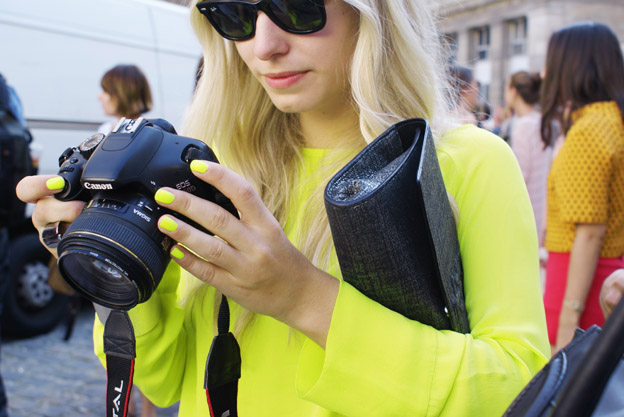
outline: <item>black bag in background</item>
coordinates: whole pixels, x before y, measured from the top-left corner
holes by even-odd
[[[440,170],[431,133],[427,122],[422,119],[410,119],[394,125],[372,142],[330,180],[325,191],[325,205],[343,278],[368,297],[409,318],[440,329],[451,329],[465,334],[470,331],[465,305],[463,286],[463,272],[455,222]]]
[[[18,199],[15,192],[16,184],[24,177],[34,173],[30,150],[31,134],[19,122],[10,111],[9,104],[9,91],[4,77],[0,74],[0,204],[0,227],[6,227],[23,222],[25,217],[25,204]]]
[[[603,329],[594,325],[586,331],[578,330],[574,340],[555,355],[529,383],[508,408],[503,417],[607,417],[624,416],[624,365],[623,361],[624,347],[624,303],[620,302],[606,322]]]

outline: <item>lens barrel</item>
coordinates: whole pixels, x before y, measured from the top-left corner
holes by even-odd
[[[111,308],[127,310],[148,299],[156,288],[163,274],[169,259],[167,250],[169,238],[158,231],[154,217],[146,229],[143,218],[123,216],[118,210],[104,210],[100,208],[86,208],[69,227],[58,246],[59,259],[58,264],[60,272],[70,285],[87,298],[96,303]]]

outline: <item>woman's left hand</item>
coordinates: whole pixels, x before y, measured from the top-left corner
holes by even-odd
[[[215,287],[223,294],[252,311],[271,316],[301,331],[320,345],[324,347],[339,286],[339,281],[316,267],[299,251],[291,244],[277,221],[265,206],[253,187],[240,176],[222,165],[205,161],[193,161],[191,167],[198,178],[214,186],[230,199],[239,212],[240,220],[217,204],[185,192],[169,188],[163,188],[156,193],[156,200],[163,206],[182,214],[216,235],[214,236],[203,232],[170,215],[162,216],[159,220],[159,229],[179,243],[172,248],[172,257],[185,269],[199,279]]]

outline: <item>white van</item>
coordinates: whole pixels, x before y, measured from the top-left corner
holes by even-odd
[[[97,97],[101,89],[99,80],[107,70],[118,64],[135,64],[143,70],[151,86],[154,107],[145,117],[164,118],[178,127],[191,100],[201,49],[189,25],[189,10],[185,7],[157,0],[0,0],[0,71],[20,96],[34,145],[42,150],[39,162],[39,174],[52,174],[58,172],[58,157],[67,147],[76,146],[95,132],[101,123],[108,121]],[[5,298],[1,332],[18,337],[31,336],[51,330],[67,312],[68,298],[54,292],[48,284],[50,253],[40,244],[38,234],[26,218],[24,224],[11,226],[10,266],[11,282]]]
[[[195,74],[202,51],[189,25],[189,8],[158,0],[8,0],[0,2],[0,72],[15,89],[22,100],[27,121],[37,145],[43,149],[40,161],[40,174],[50,174],[58,171],[58,157],[66,147],[77,145],[96,130],[99,125],[107,120],[97,98],[100,91],[100,79],[107,70],[118,64],[135,64],[143,70],[151,85],[154,107],[146,116],[164,118],[179,127],[193,92]]]

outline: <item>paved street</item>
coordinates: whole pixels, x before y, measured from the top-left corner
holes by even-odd
[[[26,340],[3,341],[0,364],[9,402],[10,417],[105,416],[104,402],[105,398],[106,374],[92,351],[91,329],[93,317],[93,313],[89,308],[80,313],[75,326],[73,335],[69,342],[62,341],[66,329],[64,324],[48,334]],[[177,417],[177,406],[166,409],[160,409],[156,412],[159,417]]]

